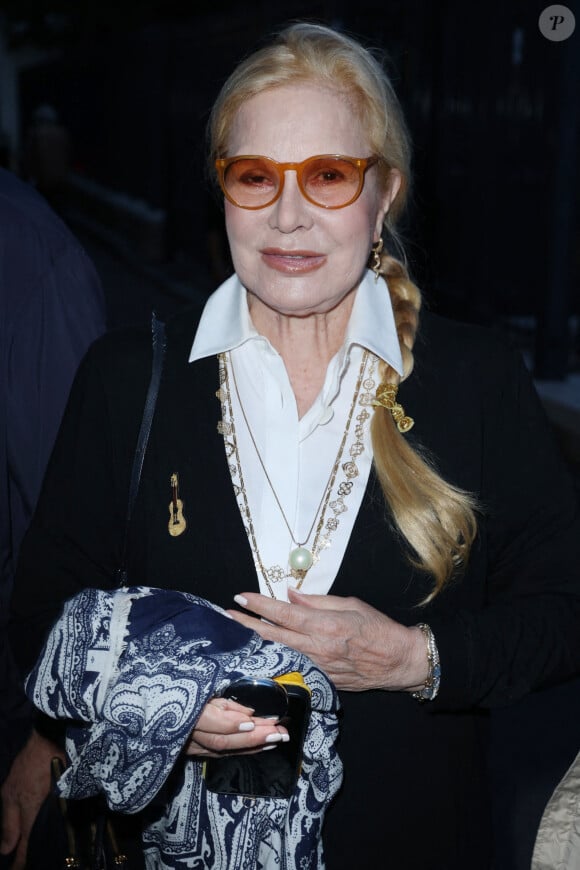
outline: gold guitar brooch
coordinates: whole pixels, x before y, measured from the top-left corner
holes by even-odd
[[[178,473],[173,473],[170,480],[171,484],[172,499],[169,505],[169,516],[168,529],[171,536],[176,537],[180,535],[185,531],[187,524],[183,514],[183,501],[179,498],[178,481]]]

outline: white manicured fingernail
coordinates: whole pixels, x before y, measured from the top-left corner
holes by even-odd
[[[234,596],[234,601],[235,601],[242,606],[246,606],[248,604],[248,600],[242,595],[238,594]]]
[[[275,749],[277,747],[274,745],[268,745],[270,746],[265,746],[261,748],[261,751],[266,751]]]
[[[268,743],[277,743],[283,741],[284,735],[278,732],[270,734],[266,737],[265,742]]]
[[[241,732],[246,732],[254,730],[255,726],[256,725],[252,722],[248,721],[249,722],[243,722],[239,724],[238,729]]]
[[[282,741],[283,742],[288,742],[290,741],[290,737],[289,734],[285,733],[281,735]]]

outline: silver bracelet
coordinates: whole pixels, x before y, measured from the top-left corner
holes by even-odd
[[[435,699],[439,691],[441,675],[441,671],[439,655],[434,635],[429,625],[420,622],[416,627],[420,628],[425,638],[427,649],[427,657],[429,669],[427,677],[422,687],[418,690],[412,693],[412,697],[420,701],[430,701]]]

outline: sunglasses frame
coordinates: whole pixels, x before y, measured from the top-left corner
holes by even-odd
[[[277,201],[283,192],[286,171],[296,171],[297,181],[301,193],[308,202],[325,209],[338,209],[346,207],[356,201],[363,190],[366,170],[380,161],[378,156],[372,156],[365,158],[355,158],[340,154],[324,154],[322,155],[315,155],[299,162],[279,162],[262,155],[240,155],[224,158],[216,158],[215,164],[221,189],[227,200],[235,206],[248,210],[258,210],[268,207]],[[357,168],[359,175],[359,183],[355,194],[345,203],[338,205],[325,205],[314,200],[305,190],[302,183],[302,175],[305,167],[313,161],[322,159],[344,160]],[[251,206],[238,203],[227,191],[225,183],[225,173],[229,166],[239,160],[265,160],[275,168],[279,179],[279,186],[275,195],[264,204]]]

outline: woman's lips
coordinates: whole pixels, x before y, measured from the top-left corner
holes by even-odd
[[[302,250],[291,251],[280,249],[269,248],[261,250],[261,255],[264,262],[271,268],[277,271],[289,274],[302,274],[313,271],[323,266],[326,261],[326,255],[314,251]]]

